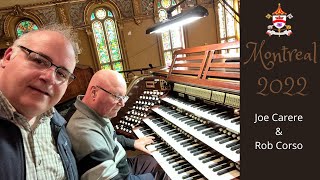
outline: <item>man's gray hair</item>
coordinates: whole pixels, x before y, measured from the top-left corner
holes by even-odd
[[[78,45],[79,41],[77,34],[74,31],[71,26],[67,26],[62,24],[52,24],[39,28],[38,30],[34,30],[24,34],[15,41],[13,45],[15,46],[22,41],[26,40],[24,39],[36,32],[43,31],[52,31],[60,33],[66,40],[70,42],[73,48],[75,54],[76,62],[78,62],[78,55],[80,52],[81,51]]]

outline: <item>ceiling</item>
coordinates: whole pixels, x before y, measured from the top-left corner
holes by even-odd
[[[56,1],[58,0],[1,0],[0,7],[0,8],[9,7],[17,5],[23,5],[32,4],[45,2]]]

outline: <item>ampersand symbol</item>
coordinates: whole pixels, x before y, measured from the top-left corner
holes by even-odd
[[[282,132],[280,128],[278,126],[276,129],[275,135],[279,136],[282,135]]]

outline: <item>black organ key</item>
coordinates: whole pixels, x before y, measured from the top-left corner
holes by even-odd
[[[168,146],[166,145],[163,143],[164,144],[160,144],[153,146],[158,149],[163,148]]]
[[[220,141],[219,140],[219,144],[223,144],[230,141],[231,139],[232,141],[232,137],[228,137],[224,139]]]
[[[183,180],[184,179],[191,177],[195,177],[193,176],[198,175],[200,174],[198,172],[195,172],[191,173],[187,175],[182,176]]]
[[[184,145],[185,145],[189,143],[194,141],[191,139],[186,141],[185,141],[181,143],[179,143],[185,147]]]
[[[190,150],[189,152],[191,153],[194,153],[204,149],[206,149],[206,147],[202,145],[199,146],[191,149]]]
[[[171,151],[173,150],[169,147],[167,147],[165,148],[159,149],[159,153],[163,154],[164,153]]]
[[[210,138],[212,138],[217,136],[223,134],[222,132],[215,132],[217,133],[213,133],[207,136]]]
[[[208,151],[208,149],[204,148],[206,149],[203,149],[199,151],[193,153],[195,157],[196,156],[197,156]]]
[[[192,166],[188,166],[190,167],[187,167],[178,171],[178,174],[180,174],[184,172],[186,172],[193,169],[195,167]]]
[[[230,166],[226,168],[218,172],[217,171],[217,175],[222,175],[231,171],[235,170],[237,168]]]
[[[240,144],[238,144],[232,147],[231,148],[232,151],[236,150],[240,148]]]
[[[185,179],[188,180],[197,180],[201,178],[203,178],[203,176],[199,174],[198,175]]]
[[[176,156],[172,157],[170,157],[166,159],[168,163],[170,163],[174,162],[178,160],[181,160],[183,158],[181,156],[177,154]]]
[[[212,169],[214,172],[218,171],[230,166],[230,164],[228,163],[223,163],[225,164],[221,164],[217,166],[216,166]]]
[[[189,147],[186,149],[189,151],[195,148],[197,148],[201,146],[202,145],[198,144],[197,145]]]
[[[190,164],[186,161],[182,162],[181,162],[174,165],[171,167],[176,168],[182,166],[186,164]]]
[[[188,121],[193,120],[191,118],[187,117],[179,119],[179,121]]]
[[[169,156],[175,154],[176,154],[176,153],[172,151],[168,151],[168,152],[162,154],[164,157]]]
[[[222,118],[224,117],[227,112],[228,111],[225,111],[217,115],[217,117]]]
[[[240,142],[237,140],[234,141],[228,144],[226,144],[226,147],[229,148],[233,146],[234,146]]]
[[[215,139],[215,141],[219,141],[223,139],[227,136],[226,134],[222,134],[221,136]]]
[[[233,123],[240,122],[240,117],[238,118],[236,118],[230,121]]]
[[[210,153],[199,157],[198,159],[201,160],[208,158],[214,155]]]
[[[185,164],[178,166],[174,168],[176,171],[183,169],[190,166],[190,164],[189,163],[185,163]]]
[[[175,131],[171,131],[166,134],[171,135],[178,133]]]
[[[186,117],[184,115],[178,114],[174,114],[171,116],[178,118]]]
[[[210,157],[203,160],[203,161],[201,162],[206,163],[210,161],[214,160],[218,158],[218,156],[215,155],[215,156]],[[220,158],[221,157],[219,157],[219,158]]]
[[[222,161],[217,162],[210,165],[209,164],[209,168],[212,168],[218,166],[218,165],[223,164],[227,162],[226,160],[222,160]]]
[[[208,128],[208,126],[204,125],[200,125],[202,126],[198,126],[193,129],[195,129],[199,131],[203,130],[204,129]]]

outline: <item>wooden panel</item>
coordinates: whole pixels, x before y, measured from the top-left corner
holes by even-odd
[[[215,71],[211,71],[207,73],[207,76],[220,77],[225,78],[240,79],[240,73],[238,72],[223,72]]]
[[[240,69],[240,63],[238,62],[233,62],[235,63],[229,62],[231,63],[212,63],[208,65],[209,67],[214,68],[231,68]]]
[[[172,73],[175,74],[183,74],[194,75],[198,75],[199,71],[200,70],[194,71],[196,70],[173,70]]]
[[[182,64],[175,64],[174,67],[201,67],[201,63],[184,63]]]
[[[206,57],[204,55],[200,55],[198,56],[192,56],[182,57],[178,57],[177,56],[176,61],[198,61],[203,59],[204,58]]]
[[[237,60],[239,61],[240,59],[240,54],[236,53],[233,53],[229,54],[215,54],[213,55],[213,59],[218,59],[229,60],[234,60],[232,59]]]

